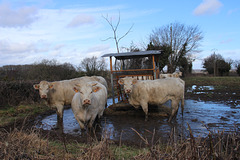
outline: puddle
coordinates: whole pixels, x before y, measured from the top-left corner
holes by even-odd
[[[233,108],[230,106],[224,104],[207,101],[208,102],[186,99],[185,102],[184,116],[182,117],[181,113],[181,109],[179,109],[176,122],[174,123],[168,123],[167,120],[168,118],[157,117],[153,117],[149,116],[149,119],[146,123],[144,120],[144,116],[132,116],[128,115],[114,116],[105,115],[100,119],[98,123],[100,127],[96,132],[98,136],[102,137],[104,133],[107,133],[110,139],[118,141],[118,140],[125,141],[132,143],[140,143],[141,140],[137,134],[136,131],[143,137],[151,141],[154,136],[155,141],[156,140],[162,139],[163,141],[169,138],[174,127],[176,134],[188,136],[189,133],[187,123],[189,124],[194,135],[195,136],[200,136],[204,137],[208,135],[209,131],[207,130],[209,129],[214,132],[226,130],[224,132],[235,131],[235,124],[239,129],[240,125],[240,108],[238,107]],[[81,132],[79,125],[75,119],[72,112],[71,108],[64,111],[64,133],[66,133],[80,137],[84,137],[84,133]],[[53,114],[42,119],[36,127],[46,130],[50,130],[54,128],[56,124],[57,120],[57,115]],[[112,104],[112,99],[108,99],[108,105]]]
[[[190,88],[187,88],[187,92],[189,93],[190,92],[194,92],[196,94],[206,93],[206,91],[214,91],[214,87],[212,86],[200,86],[194,85]]]

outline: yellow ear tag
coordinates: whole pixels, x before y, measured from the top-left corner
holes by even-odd
[[[76,89],[73,90],[77,93],[79,91]]]

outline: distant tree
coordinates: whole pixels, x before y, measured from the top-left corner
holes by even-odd
[[[142,66],[142,64],[144,60],[143,58],[135,58],[131,59],[127,59],[123,61],[122,62],[123,66],[121,67],[124,69],[140,69]],[[140,50],[132,41],[130,45],[127,49],[127,47],[124,47],[124,50],[126,50],[126,52],[139,52]]]
[[[79,76],[79,73],[78,73],[73,65],[69,63],[60,64],[55,60],[47,60],[45,59],[40,62],[35,62],[34,64],[26,65],[9,65],[1,67],[0,68],[0,80],[12,81],[13,80],[34,80],[39,81],[43,80],[54,81],[68,79],[74,78]]]
[[[152,31],[149,38],[153,45],[154,46],[161,46],[165,45],[166,46],[170,46],[170,47],[172,51],[169,56],[168,61],[168,72],[171,73],[175,71],[182,57],[192,54],[196,52],[200,52],[198,49],[200,43],[203,38],[202,32],[200,30],[198,26],[195,26],[187,25],[180,23],[176,22],[161,27],[156,29]]]
[[[154,45],[152,44],[154,43],[150,42],[147,47],[147,50],[161,50],[161,54],[157,57],[156,62],[157,67],[158,65],[159,71],[165,72],[163,70],[163,69],[167,64],[168,66],[169,61],[168,60],[171,53],[172,52],[171,47],[166,44],[162,45]]]
[[[214,53],[208,57],[204,59],[203,64],[203,68],[205,68],[208,73],[211,74],[217,75],[219,76],[228,75],[231,68],[231,62],[226,62],[223,57],[219,54],[216,54]]]
[[[218,60],[216,63],[217,65],[218,75],[222,76],[226,76],[229,75],[229,72],[231,68],[231,63],[227,62],[223,59],[222,60]]]
[[[240,76],[240,61],[238,60],[234,62],[236,69],[238,75]]]
[[[35,66],[30,75],[32,76],[31,79],[35,76],[42,80],[47,80],[52,81],[68,79],[74,78],[79,76],[75,68],[72,64],[68,63],[61,64],[57,62],[58,61],[54,59],[50,60],[44,59],[39,63],[35,63]]]
[[[103,58],[99,59],[96,57],[94,56],[90,58],[85,58],[81,61],[80,66],[81,70],[84,71],[87,76],[100,75],[102,75],[103,76],[105,71],[107,70],[106,67],[106,63],[104,59]]]
[[[182,72],[183,76],[183,77],[190,73],[192,73],[192,62],[190,61],[185,57],[181,58],[181,59],[179,63],[179,70]]]

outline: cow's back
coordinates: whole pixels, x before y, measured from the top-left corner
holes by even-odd
[[[65,80],[61,81],[56,81],[51,83],[53,86],[49,93],[50,97],[50,103],[53,104],[59,103],[65,105],[70,105],[72,101],[72,99],[74,95],[75,94],[73,89],[74,85],[75,84],[70,81],[72,80]]]
[[[144,100],[150,103],[165,103],[165,100],[175,98],[182,97],[183,95],[181,94],[183,94],[182,90],[184,90],[184,85],[177,79],[179,78],[168,78],[166,79],[148,80],[142,81],[138,81],[138,83],[134,86],[133,91],[131,94],[131,98],[136,100],[139,102]]]

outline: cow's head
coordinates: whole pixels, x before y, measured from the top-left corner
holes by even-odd
[[[34,89],[39,90],[39,94],[42,99],[44,99],[48,98],[48,94],[49,90],[53,88],[53,84],[49,82],[45,81],[42,81],[38,84],[33,85]]]
[[[82,105],[85,106],[91,105],[92,101],[93,94],[97,92],[102,89],[98,84],[97,82],[87,82],[89,83],[84,82],[86,83],[76,84],[74,88],[73,88],[75,92],[79,92],[81,97]]]
[[[134,85],[138,82],[136,78],[128,77],[124,77],[126,78],[122,78],[118,80],[118,82],[120,85],[124,85],[124,89],[125,93],[130,94],[132,92],[133,86]]]

